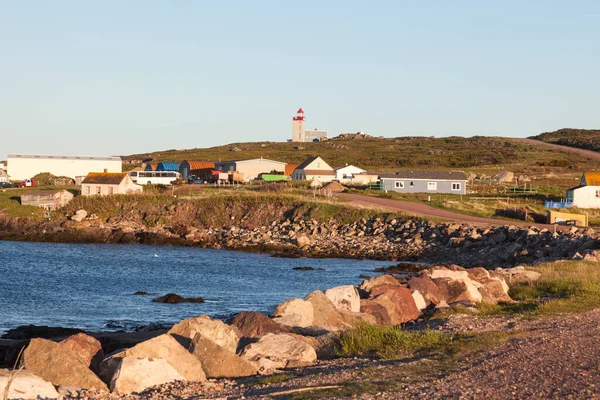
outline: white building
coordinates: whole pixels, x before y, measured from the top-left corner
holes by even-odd
[[[0,183],[4,183],[9,181],[9,177],[6,171],[4,170],[0,170]]]
[[[7,162],[5,161],[0,161],[0,171],[8,169],[7,168]]]
[[[235,161],[231,161],[215,162],[215,169],[225,172],[238,172],[242,174],[246,182],[256,179],[261,173],[270,173],[274,171],[277,172],[285,173],[287,163],[262,158],[254,159]]]
[[[566,197],[567,203],[572,203],[572,206],[580,208],[600,208],[600,172],[584,172],[581,178],[579,186],[566,190]]]
[[[301,107],[297,112],[297,116],[293,117],[292,134],[292,142],[317,142],[327,140],[328,132],[329,131],[316,129],[312,130],[305,130],[305,119],[304,112]]]
[[[292,175],[292,180],[297,181],[307,180],[308,181],[317,181],[321,183],[325,183],[333,181],[336,177],[335,171],[319,156],[309,158],[300,164],[294,171]]]
[[[95,171],[122,172],[122,162],[120,157],[102,156],[80,156],[58,155],[24,154],[9,154],[7,159],[8,165],[8,174],[12,180],[18,180],[29,179],[40,173],[50,173],[56,176],[65,176],[74,179],[78,176],[85,176],[89,173]]]
[[[92,172],[88,174],[82,183],[82,187],[81,192],[83,196],[90,196],[99,195],[101,196],[117,194],[122,194],[141,193],[143,190],[143,186],[136,184],[127,173],[112,173],[104,171],[103,173]]]
[[[363,185],[378,182],[378,174],[373,173],[369,173],[365,170],[361,168],[357,167],[353,165],[348,165],[341,168],[335,169],[336,175],[336,180],[342,183],[348,184],[352,184]]]

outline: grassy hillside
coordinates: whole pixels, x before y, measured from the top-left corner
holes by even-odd
[[[455,169],[487,169],[508,168],[516,172],[530,172],[532,167],[580,170],[598,168],[597,161],[580,157],[576,159],[567,153],[541,146],[522,143],[508,138],[494,137],[474,137],[470,138],[456,137],[439,138],[427,137],[403,137],[397,138],[332,140],[319,143],[280,143],[269,142],[235,143],[218,147],[177,150],[169,150],[122,157],[126,160],[178,161],[187,160],[221,160],[225,161],[263,157],[286,162],[298,163],[313,155],[320,155],[334,168],[350,164],[354,164],[374,172],[393,171],[400,168],[409,168],[432,169],[436,168]]]
[[[552,132],[548,132],[532,137],[532,139],[535,139],[550,143],[574,147],[596,151],[600,151],[600,130],[569,129],[565,128]]]

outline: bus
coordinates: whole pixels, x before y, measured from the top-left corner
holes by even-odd
[[[133,171],[129,173],[132,180],[138,184],[142,185],[151,184],[155,184],[170,185],[173,181],[180,180],[182,176],[179,172],[171,171]]]

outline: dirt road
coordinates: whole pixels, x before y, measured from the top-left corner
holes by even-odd
[[[515,138],[513,139],[530,144],[537,145],[542,145],[554,148],[554,149],[559,150],[575,153],[595,159],[600,160],[600,153],[595,151],[576,148],[574,147],[560,145],[548,143],[541,141],[532,139],[522,138]]]
[[[553,225],[529,223],[522,221],[512,221],[466,215],[433,207],[426,204],[399,200],[386,199],[363,195],[355,194],[342,193],[337,196],[349,200],[355,206],[393,212],[404,212],[416,216],[427,217],[462,223],[469,223],[481,227],[505,225],[528,226],[535,226],[539,228],[555,229]]]

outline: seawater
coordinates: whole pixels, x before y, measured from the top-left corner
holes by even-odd
[[[375,275],[372,269],[389,266],[394,263],[368,260],[284,258],[277,258],[262,254],[192,248],[140,245],[31,243],[0,241],[0,334],[8,329],[29,324],[80,328],[91,331],[130,330],[137,326],[174,323],[190,316],[205,314],[221,318],[246,310],[270,313],[278,303],[291,298],[302,297],[314,290],[359,283],[361,274]],[[175,293],[188,297],[205,297],[206,303],[161,304],[152,302],[153,298],[168,293]],[[304,266],[325,269],[312,271],[297,271],[292,268]],[[149,296],[132,295],[137,291],[150,292]]]

